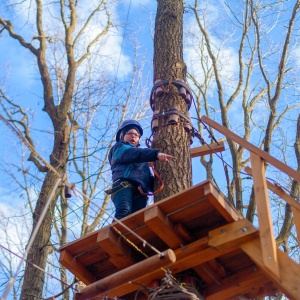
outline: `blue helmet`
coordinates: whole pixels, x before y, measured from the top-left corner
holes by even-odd
[[[118,129],[116,136],[116,139],[117,143],[120,139],[121,132],[127,127],[132,126],[133,126],[137,129],[141,137],[143,134],[143,130],[141,126],[138,121],[132,120],[126,120],[122,122],[122,123]]]

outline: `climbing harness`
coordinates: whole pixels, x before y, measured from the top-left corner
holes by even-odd
[[[163,190],[164,186],[164,183],[161,178],[157,172],[154,167],[154,163],[152,162],[150,162],[148,163],[152,170],[155,176],[161,184],[153,193],[145,193],[139,185],[138,189],[142,195],[151,196],[152,196],[159,192]]]
[[[157,172],[154,167],[154,163],[152,162],[147,163],[152,170],[154,175],[158,180],[161,184],[153,193],[145,193],[140,185],[137,188],[141,195],[148,196],[152,196],[161,191],[164,187],[164,183],[161,178]],[[105,192],[107,195],[111,195],[116,193],[125,188],[132,188],[135,186],[130,182],[126,180],[118,179],[113,183],[113,184],[119,181],[121,181],[119,185],[116,186],[111,188],[112,189],[105,190]]]
[[[113,183],[113,184],[119,181],[121,181],[119,185],[116,186],[111,188],[112,189],[105,190],[105,192],[107,195],[111,195],[116,193],[123,189],[127,188],[131,188],[134,186],[128,181],[119,179],[117,180]]]

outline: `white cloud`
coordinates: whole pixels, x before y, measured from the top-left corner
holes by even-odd
[[[116,71],[116,64],[119,64],[118,71],[118,76],[125,76],[132,71],[132,65],[130,56],[124,54],[124,49],[122,49],[123,39],[123,27],[118,27],[123,11],[120,11],[120,5],[113,1],[109,8],[113,21],[114,26],[108,34],[97,44],[93,45],[92,52],[101,55],[103,61],[101,66],[114,75]],[[16,16],[12,19],[16,33],[21,34],[29,43],[36,34],[35,21],[36,23],[35,8],[35,4],[30,1],[22,1],[20,5],[11,6],[15,9],[10,14]],[[61,56],[66,57],[64,51],[59,51],[57,47],[64,39],[63,34],[64,30],[60,21],[60,17],[57,5],[49,4],[44,4],[43,9],[43,24],[46,35],[52,37],[52,39],[58,42],[55,46],[50,44],[53,50],[55,49],[57,57]],[[24,79],[22,82],[29,80],[28,72],[30,62],[27,55],[22,55],[26,50],[20,50],[21,47],[16,40],[12,42],[11,38],[8,38],[6,49],[12,49],[6,56],[13,66],[18,67],[17,73]],[[79,58],[86,50],[86,45],[102,31],[106,25],[106,11],[101,11],[97,17],[91,22],[89,27],[84,32],[83,36],[78,42],[76,48],[76,57]],[[76,36],[91,12],[100,1],[83,1],[78,6],[78,12],[77,25],[74,37]],[[145,5],[142,1],[132,1],[131,5],[133,9],[142,3]],[[14,51],[22,54],[20,55],[11,55]],[[0,54],[5,50],[0,49]],[[15,61],[9,58],[14,57]],[[62,65],[66,63],[65,59]],[[37,47],[38,44],[34,41]]]
[[[26,219],[26,214],[22,211],[18,205],[12,205],[8,203],[0,203],[0,212],[1,210],[0,219],[1,217],[0,224],[0,245],[7,247],[12,251],[18,254],[23,253],[29,236],[29,230],[28,232],[29,225],[29,221],[27,217]]]

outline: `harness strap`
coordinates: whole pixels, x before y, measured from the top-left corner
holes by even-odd
[[[148,196],[152,196],[161,191],[164,187],[164,183],[161,178],[157,172],[154,167],[154,163],[153,162],[149,162],[148,164],[151,168],[155,176],[159,181],[162,184],[158,187],[157,191],[156,189],[153,193],[145,193],[140,186],[138,188],[139,192],[143,195]]]
[[[105,190],[105,193],[109,195],[116,193],[121,190],[126,188],[130,187],[130,188],[134,186],[129,182],[124,180],[125,181],[122,181],[119,185],[108,190]],[[114,182],[115,183],[121,179],[119,179]]]

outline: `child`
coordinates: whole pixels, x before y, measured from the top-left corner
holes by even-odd
[[[138,188],[139,186],[146,194],[153,189],[152,185],[151,174],[149,169],[148,162],[152,162],[157,160],[168,163],[172,156],[158,151],[157,149],[139,148],[139,142],[140,138],[143,134],[143,130],[140,124],[134,120],[127,120],[122,123],[117,132],[116,137],[116,143],[111,149],[109,153],[109,162],[111,166],[113,183],[112,188],[108,193],[112,194],[112,200],[116,209],[115,218],[120,219],[147,206],[148,195],[141,194]]]

